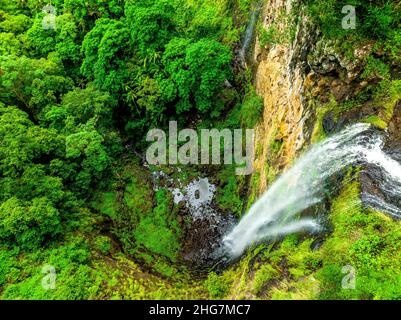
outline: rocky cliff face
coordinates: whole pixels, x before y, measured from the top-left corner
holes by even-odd
[[[300,5],[301,1],[265,0],[261,17],[263,30],[258,29],[252,59],[255,88],[264,101],[263,116],[256,128],[254,173],[249,188],[248,207],[274,182],[278,174],[288,169],[292,164],[309,146],[342,129],[349,124],[359,122],[369,122],[381,130],[386,130],[388,136],[384,149],[392,158],[401,162],[401,72],[398,60],[384,53],[381,40],[367,35],[360,37],[350,45],[339,40],[320,30],[319,19]],[[326,233],[310,236],[299,235],[286,237],[279,241],[250,248],[238,264],[231,267],[220,278],[225,279],[231,276],[233,280],[228,295],[232,299],[262,298],[269,299],[323,299],[378,298],[392,295],[377,287],[393,287],[397,277],[393,267],[397,262],[400,224],[381,212],[380,208],[373,209],[368,207],[367,194],[374,195],[399,208],[401,196],[382,189],[379,182],[385,179],[374,166],[361,168],[347,171],[330,180],[331,194],[312,214],[322,215],[327,223]],[[358,290],[341,290],[343,267],[350,266],[356,269]],[[296,6],[295,19],[286,19],[285,15],[293,17]],[[352,39],[348,35],[339,39]],[[310,5],[319,1],[309,1]]]
[[[298,21],[290,27],[287,20],[281,17],[295,14],[292,6],[297,5],[297,1],[269,0],[265,4],[262,14],[262,22],[264,30],[274,29],[276,33],[293,28],[294,36],[289,40],[262,45],[260,33],[256,39],[253,57],[255,68],[255,84],[257,92],[264,100],[264,111],[262,120],[256,129],[256,146],[255,175],[259,180],[256,194],[261,194],[273,180],[278,172],[286,169],[305,147],[318,141],[326,135],[339,130],[348,123],[362,121],[370,116],[376,116],[386,120],[392,118],[384,114],[372,101],[368,100],[349,110],[341,106],[356,97],[370,85],[381,80],[379,76],[361,77],[367,62],[367,58],[372,52],[372,43],[359,43],[348,56],[340,50],[341,44],[325,38],[304,12],[302,6],[297,9]]]
[[[271,181],[276,171],[281,170],[288,166],[310,137],[306,125],[307,121],[313,116],[307,107],[305,99],[305,91],[308,84],[305,69],[305,58],[302,51],[308,50],[311,40],[307,33],[307,19],[298,28],[296,39],[291,45],[279,44],[269,47],[262,47],[259,37],[256,41],[254,53],[254,59],[257,64],[255,82],[257,93],[264,98],[264,107],[263,120],[256,129],[256,157],[255,168],[260,177],[259,192],[263,192]],[[290,1],[269,1],[263,11],[263,27],[268,29],[281,9],[287,12],[291,10]],[[287,28],[283,24],[281,28]]]

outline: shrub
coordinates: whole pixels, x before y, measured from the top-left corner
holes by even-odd
[[[61,234],[62,229],[61,224],[61,219],[58,210],[54,208],[47,198],[36,198],[30,203],[24,203],[16,198],[11,198],[0,205],[0,239],[7,242],[16,244],[26,249],[35,249],[42,245],[45,239],[49,237],[53,238]]]
[[[107,255],[110,253],[111,248],[112,248],[110,239],[108,237],[104,236],[99,236],[95,238],[95,248],[101,252],[102,254]]]
[[[263,110],[263,98],[257,95],[253,87],[246,95],[242,104],[241,113],[241,122],[244,128],[254,128],[256,124],[260,121]]]
[[[171,197],[168,197],[166,190],[160,189],[156,195],[156,200],[157,204],[150,215],[141,218],[138,226],[134,232],[134,236],[139,247],[144,247],[152,252],[166,257],[173,261],[175,261],[180,248],[180,236],[181,234],[180,227],[175,216],[172,214],[170,206]]]
[[[213,299],[221,299],[225,297],[228,293],[230,288],[230,283],[223,277],[219,276],[214,272],[210,272],[207,279],[205,282],[205,285],[210,295]]]
[[[262,290],[264,285],[269,281],[273,279],[278,276],[279,272],[275,269],[269,264],[263,264],[261,268],[256,271],[254,278],[253,287],[257,294],[261,293]]]

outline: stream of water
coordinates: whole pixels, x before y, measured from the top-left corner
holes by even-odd
[[[325,187],[327,179],[350,165],[369,165],[377,168],[383,177],[379,183],[381,189],[396,197],[401,199],[401,165],[383,151],[384,141],[384,133],[373,129],[367,124],[355,124],[345,129],[341,132],[314,146],[304,155],[266,191],[237,225],[224,237],[223,242],[224,251],[232,257],[238,257],[252,244],[297,232],[319,232],[322,228],[317,218],[299,218],[298,214],[310,207],[322,201],[325,197]],[[401,217],[401,210],[397,207],[374,195],[370,194],[364,196],[365,203],[373,207],[396,217]]]

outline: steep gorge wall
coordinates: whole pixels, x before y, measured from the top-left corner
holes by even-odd
[[[257,64],[255,76],[255,85],[257,93],[263,97],[264,103],[263,119],[256,129],[256,139],[257,143],[255,147],[256,153],[255,170],[260,176],[259,193],[264,191],[273,178],[275,170],[284,170],[309,138],[305,134],[305,121],[313,115],[307,112],[304,99],[305,77],[302,64],[296,62],[294,47],[300,46],[300,44],[286,45],[278,44],[269,48],[262,48],[259,39],[257,37],[254,52],[254,59]],[[290,11],[289,1],[272,0],[267,2],[263,11],[263,27],[267,28],[274,22],[274,18],[280,10]],[[279,150],[272,150],[275,143],[281,149]],[[276,155],[271,155],[275,151]]]
[[[292,7],[297,1],[273,0],[266,0],[262,14],[262,23],[264,29],[275,28],[279,33],[294,27],[295,37],[290,42],[276,43],[262,46],[259,34],[256,39],[253,57],[255,67],[255,86],[258,94],[263,97],[264,103],[263,117],[256,129],[255,146],[256,154],[254,179],[258,181],[257,190],[253,190],[257,195],[263,193],[279,172],[286,169],[305,147],[321,138],[322,132],[334,132],[347,123],[357,121],[375,112],[368,107],[362,108],[366,112],[353,113],[342,115],[335,124],[330,112],[326,112],[326,105],[333,101],[339,104],[355,96],[369,84],[369,79],[361,82],[358,78],[366,63],[367,56],[371,53],[372,47],[371,43],[362,43],[353,50],[354,59],[348,58],[338,50],[338,43],[324,39],[321,33],[300,7],[298,22],[292,26],[288,26],[288,21],[281,18],[283,14],[289,15],[293,14]]]
[[[311,145],[340,130],[350,123],[369,122],[382,129],[388,128],[386,152],[401,163],[401,85],[394,97],[384,96],[377,98],[373,93],[384,79],[378,72],[368,73],[368,57],[384,58],[384,54],[378,50],[373,41],[359,39],[351,46],[334,39],[327,40],[303,7],[299,9],[295,27],[280,17],[280,12],[290,13],[291,7],[297,1],[265,0],[261,18],[264,29],[275,28],[279,31],[294,28],[295,36],[289,41],[268,41],[265,46],[258,31],[251,63],[254,67],[254,82],[257,92],[264,100],[264,112],[256,128],[254,173],[249,188],[248,207],[273,183],[277,175],[289,168],[295,160]],[[394,205],[400,206],[400,199],[389,199],[375,184],[383,178],[372,168],[361,168],[358,182],[356,174],[343,179],[332,179],[338,192],[331,195],[318,211],[322,213],[326,212],[330,225],[327,233],[303,238],[287,237],[281,241],[251,248],[238,264],[232,266],[222,275],[222,279],[230,279],[230,289],[227,294],[228,299],[323,299],[387,297],[391,290],[379,292],[382,287],[391,286],[398,276],[391,267],[397,263],[398,245],[394,245],[400,226],[398,221],[394,221],[382,212],[365,208],[364,192],[385,198],[390,203],[394,200],[399,200]],[[356,266],[358,279],[364,279],[358,284],[360,291],[341,290],[342,266]],[[382,59],[389,64],[391,73],[387,82],[400,81],[401,77],[399,62]],[[372,257],[367,259],[370,243],[380,243]],[[383,264],[376,264],[382,258]],[[355,251],[361,252],[357,258]]]

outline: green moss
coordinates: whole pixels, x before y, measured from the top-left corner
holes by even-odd
[[[207,279],[205,282],[205,286],[207,289],[211,298],[216,299],[221,299],[225,297],[228,293],[231,285],[230,280],[223,276],[219,276],[214,272],[210,272]]]
[[[255,153],[255,157],[258,158],[262,155],[263,151],[263,144],[259,141],[258,140]]]
[[[382,106],[383,110],[383,117],[387,122],[392,118],[394,110],[397,104],[401,99],[401,80],[382,80],[376,88],[374,94],[374,98],[375,102]]]
[[[243,127],[248,128],[254,128],[256,124],[260,121],[263,110],[263,99],[257,95],[253,87],[251,85],[247,94],[246,94],[242,103],[241,112],[241,122]]]
[[[97,279],[103,280],[101,284],[101,290],[97,291],[92,297],[98,299],[121,299],[126,300],[161,299],[166,300],[206,298],[207,294],[202,282],[190,279],[192,278],[185,269],[176,270],[171,266],[165,263],[160,259],[154,260],[154,268],[162,277],[147,272],[136,263],[120,253],[107,260],[96,260],[95,266],[96,268]]]
[[[173,203],[171,194],[166,190],[161,189],[154,195],[145,171],[135,164],[131,163],[125,167],[123,171],[118,174],[121,180],[119,184],[125,187],[119,192],[104,192],[95,198],[100,202],[94,201],[94,206],[98,207],[100,211],[112,218],[113,222],[113,231],[122,243],[126,251],[132,255],[143,257],[145,262],[148,262],[147,254],[166,257],[171,261],[175,261],[180,250],[181,227],[177,220],[176,212],[173,208]],[[152,262],[148,261],[152,268]]]
[[[224,298],[227,294],[229,289],[230,289],[230,283],[224,277],[218,276],[215,272],[210,272],[208,277],[205,283],[205,285],[209,293],[211,298],[216,299],[220,299]]]
[[[327,240],[322,248],[324,259],[323,267],[318,275],[322,283],[320,297],[326,299],[399,299],[401,295],[401,289],[394,284],[399,282],[401,273],[400,252],[400,246],[399,241],[401,240],[400,223],[391,219],[380,213],[364,209],[359,196],[360,190],[359,183],[355,181],[346,184],[341,193],[333,203],[331,215],[335,229],[333,235]],[[344,276],[341,269],[348,264],[356,270],[356,290],[343,289],[341,284]]]
[[[269,281],[275,278],[279,275],[279,272],[275,269],[269,264],[263,264],[261,268],[257,270],[255,274],[253,283],[253,287],[256,293],[259,294],[263,288],[264,285]]]
[[[216,200],[219,207],[224,210],[227,210],[239,217],[242,215],[243,209],[243,200],[240,194],[245,182],[243,176],[235,175],[234,167],[230,166],[221,171],[218,176],[219,181],[221,181],[222,187],[217,190],[216,196]]]
[[[260,179],[260,174],[261,173],[257,172],[252,175],[252,176],[250,184],[250,194],[248,198],[247,206],[246,210],[247,212],[254,203],[257,200],[259,183]]]
[[[319,282],[313,275],[301,277],[296,281],[291,281],[285,280],[280,287],[272,288],[271,293],[271,300],[316,300],[319,290]]]
[[[154,270],[158,272],[160,274],[166,277],[171,277],[178,272],[177,271],[174,267],[173,267],[159,260],[160,261],[157,261],[154,267]]]
[[[265,165],[266,175],[266,181],[267,185],[271,185],[274,182],[278,175],[278,170],[273,166],[269,165],[269,164],[267,161]]]
[[[127,184],[125,188],[124,197],[124,201],[128,208],[133,211],[139,213],[137,214],[143,215],[147,212],[151,210],[151,191],[149,185],[144,181],[136,176],[132,176]],[[133,171],[132,174],[136,174]]]
[[[98,198],[97,196],[94,202],[93,200],[92,206],[97,209],[103,214],[113,219],[114,219],[118,216],[117,215],[116,211],[118,210],[118,206],[117,201],[118,193],[116,192],[102,192],[104,193],[99,193]]]
[[[376,116],[370,116],[363,121],[364,122],[369,123],[377,127],[378,128],[382,129],[386,129],[387,127],[387,123],[380,118]]]
[[[298,17],[297,12],[298,7],[294,4],[290,13],[287,13],[286,10],[280,10],[274,20],[272,25],[267,28],[260,23],[259,22],[258,29],[258,34],[260,43],[262,47],[269,46],[273,46],[277,44],[287,45],[291,43],[294,39],[296,34],[296,29],[297,27],[296,22]]]
[[[96,236],[94,243],[94,247],[102,253],[102,254],[107,255],[110,253],[112,247],[110,238],[109,238],[105,236],[98,236],[97,238]]]
[[[270,26],[270,27],[266,29],[265,27],[261,26],[259,28],[259,35],[260,43],[262,47],[271,46],[276,44],[279,43],[280,33],[276,26]]]
[[[334,97],[330,97],[330,102],[322,106],[316,106],[316,103],[312,101],[312,107],[314,107],[316,111],[316,119],[314,128],[312,133],[311,142],[313,144],[321,141],[325,139],[327,136],[323,126],[323,119],[327,112],[335,110],[339,107]]]
[[[363,72],[361,76],[362,79],[365,79],[369,77],[387,79],[390,75],[390,67],[381,60],[379,59],[374,58],[373,56],[369,56],[368,59],[367,63]]]
[[[167,257],[172,261],[176,261],[176,258],[181,246],[180,243],[181,230],[174,212],[171,209],[171,196],[169,196],[166,190],[162,189],[157,192],[156,197],[157,204],[150,215],[141,217],[138,225],[133,234],[135,238],[137,246],[146,248],[152,252]]]
[[[277,155],[280,151],[282,147],[283,143],[283,141],[281,140],[273,139],[270,145],[270,151],[273,155]]]

